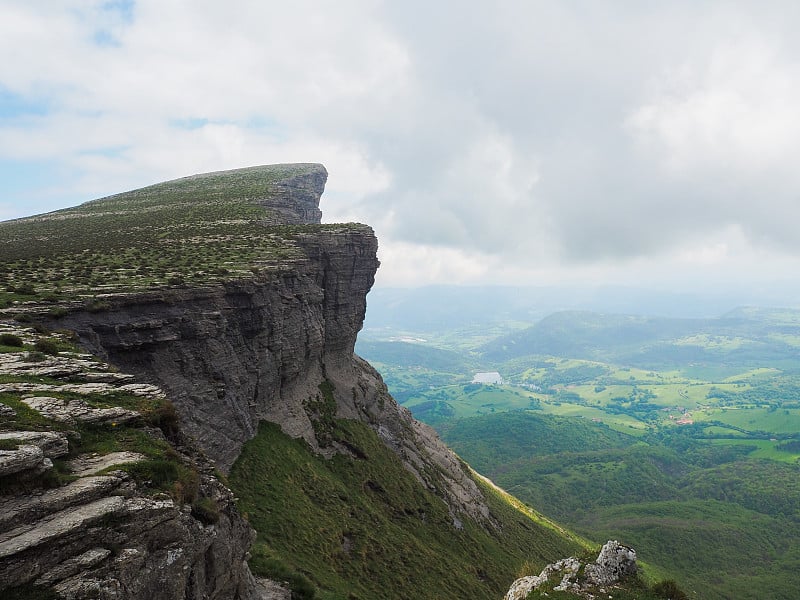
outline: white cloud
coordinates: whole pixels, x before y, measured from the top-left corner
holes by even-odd
[[[361,220],[373,225],[381,238],[382,281],[461,281],[644,276],[655,270],[680,277],[709,268],[733,277],[738,263],[757,275],[759,260],[787,266],[800,250],[794,224],[800,221],[800,175],[792,162],[800,149],[800,50],[792,24],[800,14],[794,3],[776,3],[772,12],[755,5],[678,1],[667,6],[611,3],[582,4],[464,1],[456,14],[448,4],[367,0],[221,3],[208,0],[109,2],[101,0],[7,0],[0,5],[0,53],[25,59],[0,61],[0,90],[17,104],[6,116],[0,103],[0,160],[55,164],[52,179],[32,181],[27,191],[14,184],[3,196],[16,212],[29,197],[91,198],[191,173],[273,162],[323,162],[331,174],[322,207],[326,220]]]
[[[796,109],[800,96],[800,61],[795,57],[787,58],[780,53],[780,41],[757,38],[719,44],[702,65],[688,64],[662,75],[653,82],[653,98],[633,113],[628,122],[630,129],[644,143],[663,153],[664,164],[673,171],[688,172],[713,168],[726,169],[755,173],[787,166],[800,148],[800,116]]]

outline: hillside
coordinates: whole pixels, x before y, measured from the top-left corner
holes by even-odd
[[[107,418],[85,429],[65,431],[61,451],[79,458],[90,452],[108,467],[96,477],[122,477],[126,483],[109,491],[111,505],[158,506],[167,522],[186,518],[185,526],[204,531],[222,553],[214,554],[161,526],[159,518],[144,527],[122,510],[88,512],[65,531],[46,533],[45,522],[28,510],[4,533],[0,569],[17,574],[0,582],[6,596],[78,597],[89,592],[99,598],[259,598],[263,597],[384,598],[499,597],[524,566],[535,570],[582,547],[583,542],[530,510],[521,511],[477,476],[389,395],[377,372],[352,353],[377,265],[375,234],[363,224],[321,225],[317,206],[327,174],[321,165],[277,165],[190,177],[83,204],[76,208],[0,224],[0,318],[8,332],[0,356],[22,365],[40,363],[45,369],[6,372],[0,427],[8,435],[0,457],[15,464],[31,451],[40,459],[22,468],[32,482],[25,489],[12,484],[21,469],[0,475],[4,505],[23,501],[21,494],[46,488],[70,497],[70,508],[55,504],[56,517],[70,518],[63,510],[84,510],[95,497],[72,491],[74,468],[22,443],[33,432],[64,431],[57,418],[34,407],[77,401],[61,386],[119,378],[136,386],[156,386],[164,408],[141,406],[124,396],[86,397],[92,409],[136,410],[130,424]],[[85,375],[83,369],[48,369],[74,355],[87,364],[102,364],[110,375]],[[20,544],[24,537],[39,535],[51,541],[44,547]],[[240,562],[252,534],[255,529],[248,567]],[[115,452],[138,452],[129,467]],[[139,569],[161,561],[170,569]],[[200,472],[199,495],[190,480]]]
[[[777,311],[738,309],[716,319],[665,318],[627,315],[612,315],[581,311],[558,312],[548,316],[526,329],[497,338],[481,347],[478,352],[484,359],[499,362],[531,355],[545,355],[616,363],[644,369],[660,369],[677,368],[693,363],[722,365],[733,362],[743,366],[760,366],[767,362],[773,367],[792,366],[796,356],[797,338],[800,334],[800,320],[796,311],[787,310]]]
[[[453,330],[428,331],[423,335],[399,326],[419,352],[405,342],[399,355],[392,340],[359,344],[359,349],[384,372],[390,389],[401,389],[404,404],[419,418],[436,427],[447,444],[474,467],[529,504],[587,537],[600,540],[612,537],[632,546],[658,577],[674,578],[695,598],[794,598],[797,560],[798,476],[800,469],[800,386],[797,350],[800,346],[800,311],[789,308],[742,307],[724,312],[720,318],[678,319],[581,311],[558,312],[483,344],[449,344],[458,337]],[[500,371],[504,385],[469,384],[475,370]],[[420,367],[431,352],[448,353],[448,363],[428,362],[428,370]]]

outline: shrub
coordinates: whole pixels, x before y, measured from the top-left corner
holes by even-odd
[[[106,311],[111,309],[111,305],[108,301],[97,299],[91,299],[86,305],[86,311],[92,313],[96,313]]]
[[[59,354],[59,345],[54,339],[43,338],[36,341],[34,345],[34,349],[39,352],[55,356]]]
[[[12,334],[6,333],[4,334],[0,334],[0,345],[15,347],[23,347],[23,340],[19,336]]]
[[[147,418],[148,424],[161,430],[166,438],[174,442],[179,441],[180,429],[180,420],[176,410],[172,403],[167,401],[163,404],[149,413]]]
[[[9,286],[7,289],[8,292],[15,293],[21,295],[30,295],[32,296],[37,294],[36,290],[32,284],[28,283],[24,283],[17,286]]]
[[[207,525],[215,524],[219,522],[220,515],[219,508],[215,502],[210,498],[204,497],[195,501],[192,505],[191,514],[198,520]]]
[[[33,363],[45,361],[47,357],[44,353],[38,351],[28,352],[27,361]]]
[[[660,598],[668,600],[687,600],[688,598],[686,594],[679,588],[675,581],[671,580],[664,580],[655,584],[652,589],[653,593]]]

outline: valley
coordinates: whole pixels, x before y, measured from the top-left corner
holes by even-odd
[[[794,598],[793,574],[798,566],[800,503],[800,311],[749,308],[730,311],[720,318],[658,318],[573,311],[555,312],[525,328],[509,321],[505,332],[491,341],[472,334],[474,323],[461,336],[457,330],[394,331],[368,324],[356,349],[379,369],[395,397],[418,418],[434,426],[448,445],[473,467],[522,500],[592,540],[618,539],[635,547],[653,576],[676,579],[695,598]],[[489,386],[472,382],[475,372],[499,371],[504,383]],[[491,323],[494,332],[504,327]]]

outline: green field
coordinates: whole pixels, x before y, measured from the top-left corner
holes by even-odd
[[[402,401],[417,418],[430,423],[466,461],[528,504],[594,540],[619,539],[633,545],[654,574],[678,580],[693,599],[795,600],[800,554],[800,359],[800,310],[741,309],[723,319],[677,320],[567,313],[546,318],[528,330],[518,330],[481,347],[463,351],[461,364],[449,353],[446,373],[437,371],[438,363],[413,350],[429,345],[421,342],[405,347],[405,366],[397,365],[381,348],[371,347],[364,357],[377,362],[392,393],[402,383]],[[476,371],[499,371],[505,384],[488,386],[468,383]],[[448,378],[446,385],[437,385],[435,378]]]

